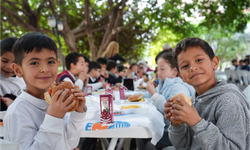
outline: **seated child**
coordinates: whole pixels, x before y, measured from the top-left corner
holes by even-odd
[[[117,72],[117,65],[115,61],[111,60],[109,60],[107,64],[107,71],[109,75],[108,82],[109,83],[112,85],[116,85],[116,83],[121,83],[122,81],[122,76],[120,76],[116,77],[115,73]]]
[[[64,70],[62,73],[58,74],[57,78],[57,82],[65,81],[69,81],[76,85],[78,85],[82,91],[84,91],[84,87],[86,87],[88,83],[89,75],[88,77],[86,69],[87,70],[84,57],[83,56],[83,55],[76,52],[71,52],[65,57],[65,61],[67,70]]]
[[[87,73],[88,73],[89,69],[89,65],[90,61],[88,57],[87,59],[87,57],[83,55],[85,62],[86,72],[84,69],[83,71]]]
[[[25,84],[24,80],[15,75],[13,69],[12,70],[12,65],[15,61],[13,51],[12,53],[12,48],[17,38],[13,37],[9,37],[4,39],[0,41],[1,50],[0,48],[1,53],[0,60],[1,58],[0,64],[1,68],[0,77],[1,84],[0,85],[1,107],[1,111],[7,110],[7,108],[20,93],[21,90],[25,88],[26,85]]]
[[[109,76],[106,70],[107,66],[107,60],[104,58],[98,58],[97,61],[101,66],[101,77],[105,79],[105,81],[107,81]]]
[[[132,63],[129,68],[129,70],[128,68],[129,72],[127,76],[129,78],[134,78],[132,79],[136,78],[137,68],[137,64],[136,63]]]
[[[158,70],[159,85],[155,88],[152,82],[148,82],[147,87],[147,92],[142,93],[145,98],[151,98],[153,102],[153,103],[162,114],[164,114],[164,105],[167,99],[171,98],[176,94],[180,93],[184,93],[187,97],[190,97],[195,93],[194,88],[184,83],[181,78],[177,77],[177,70],[173,60],[172,54],[170,51],[169,53],[165,53],[159,57],[157,62]],[[161,149],[165,147],[173,145],[170,143],[168,135],[168,130],[167,130],[170,123],[169,121],[165,119],[164,121],[166,125],[165,130],[163,136],[160,140],[155,146],[155,147],[150,143],[149,139],[145,140],[136,140],[138,148],[138,150],[149,149]]]
[[[99,89],[100,88],[104,87],[105,83],[106,82],[101,82],[97,80],[99,79],[101,72],[101,67],[99,63],[94,61],[91,61],[89,65],[89,79],[88,86],[92,86],[92,90],[94,91]]]
[[[246,97],[236,85],[232,84],[228,84],[224,81],[216,81],[215,72],[217,70],[219,63],[219,58],[215,56],[214,52],[208,43],[198,38],[186,38],[176,45],[173,51],[174,60],[178,71],[184,82],[185,82],[194,87],[196,91],[195,98],[193,102],[193,106],[188,105],[184,99],[177,99],[178,104],[173,104],[172,99],[168,99],[165,105],[164,112],[166,119],[172,122],[169,128],[169,138],[173,145],[177,149],[208,150],[250,150],[250,106],[246,99]],[[177,120],[186,123],[184,124],[175,123]]]
[[[57,55],[57,47],[55,42],[48,36],[42,33],[32,32],[24,35],[18,39],[13,47],[13,52],[15,56],[15,62],[13,66],[13,69],[16,75],[23,78],[27,86],[26,88],[8,108],[7,112],[4,119],[4,139],[11,142],[19,143],[22,150],[69,150],[75,148],[78,143],[83,125],[87,108],[85,105],[85,96],[79,87],[75,85],[72,91],[79,100],[79,104],[75,111],[71,112],[68,119],[65,119],[65,114],[75,105],[75,101],[72,102],[73,93],[69,97],[65,97],[69,90],[58,90],[52,97],[51,103],[49,105],[44,99],[44,94],[54,82],[57,76],[59,63]]]

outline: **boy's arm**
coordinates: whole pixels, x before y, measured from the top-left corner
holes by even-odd
[[[244,110],[240,102],[240,98],[234,94],[229,93],[221,98],[219,104],[215,107],[217,107],[215,115],[217,119],[216,125],[203,119],[195,125],[191,127],[194,132],[194,138],[202,149],[206,150],[215,149],[225,149],[230,150],[247,149],[246,145],[249,145],[249,139],[247,139],[247,135],[249,136],[249,119],[246,123],[246,116],[249,116],[249,110]]]
[[[84,123],[86,112],[80,113],[79,113],[75,111],[71,112],[69,121],[66,125],[66,130],[65,130],[67,135],[67,139],[68,143],[72,149],[76,147],[78,143],[80,138],[81,132],[83,129]]]
[[[44,120],[39,130],[32,120],[28,119],[22,120],[22,118],[27,118],[28,114],[24,113],[19,113],[17,114],[16,112],[11,115],[9,115],[4,119],[5,127],[5,133],[4,138],[9,141],[14,142],[16,142],[20,144],[22,149],[25,150],[30,149],[28,150],[49,149],[55,149],[55,147],[58,142],[62,137],[64,121],[63,120],[46,114]]]
[[[102,82],[99,82],[95,83],[89,83],[88,86],[91,86],[93,91],[97,90],[102,87],[103,87],[103,83]]]

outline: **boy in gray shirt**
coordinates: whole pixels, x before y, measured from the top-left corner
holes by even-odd
[[[215,70],[217,70],[219,62],[219,58],[215,56],[212,49],[208,43],[198,38],[187,38],[177,44],[173,52],[175,61],[180,77],[186,82],[194,87],[196,91],[196,95],[193,102],[193,106],[189,106],[183,99],[177,99],[178,104],[173,104],[172,99],[168,99],[164,106],[165,106],[164,111],[165,118],[171,121],[171,124],[169,128],[169,134],[170,140],[176,149],[187,150],[185,149],[200,150],[250,150],[250,104],[246,101],[246,97],[240,90],[240,89],[233,84],[227,84],[225,81],[217,82],[215,76]],[[173,123],[176,121],[181,121],[186,124]]]

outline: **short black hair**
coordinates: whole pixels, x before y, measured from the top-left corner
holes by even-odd
[[[8,37],[6,38],[2,40],[1,40],[0,44],[1,50],[0,48],[1,53],[1,57],[4,53],[8,52],[11,52],[12,54],[12,49],[14,44],[17,40],[19,38],[13,37]]]
[[[85,62],[90,63],[89,57],[88,59],[86,56],[82,55],[85,60]]]
[[[182,52],[186,52],[187,48],[192,47],[199,47],[208,55],[211,60],[213,60],[213,59],[215,55],[213,50],[209,44],[205,41],[201,39],[196,37],[191,37],[193,38],[187,38],[178,43],[175,47],[173,51],[174,62],[179,73],[179,68],[177,63],[177,59],[178,55]]]
[[[160,59],[164,59],[165,62],[170,64],[171,68],[175,68],[176,66],[176,65],[173,58],[172,52],[167,52],[163,53],[163,54],[159,56],[158,61]]]
[[[52,38],[47,35],[43,33],[37,32],[30,32],[32,33],[28,33],[20,37],[15,43],[12,50],[13,50],[15,61],[17,64],[22,65],[22,61],[24,57],[24,54],[27,54],[33,51],[40,52],[41,52],[43,48],[45,48],[54,52],[57,59],[57,48],[56,44]]]
[[[107,59],[101,57],[97,59],[97,61],[98,63],[103,65],[107,65]]]
[[[132,67],[138,65],[135,63],[131,63],[130,67],[128,68],[130,69],[134,68]]]
[[[117,71],[119,72],[123,71],[125,67],[121,64],[120,64],[118,65],[117,66]]]
[[[108,60],[107,64],[107,68],[105,68],[109,71],[113,68],[117,67],[117,66],[116,62],[112,60]]]
[[[158,60],[161,55],[165,53],[172,52],[172,49],[171,48],[167,50],[164,50],[158,53],[155,59],[156,64]]]
[[[89,66],[89,71],[87,72],[90,72],[94,69],[101,69],[101,66],[98,62],[94,61],[90,61]]]
[[[234,59],[231,61],[232,63],[237,62],[237,59]]]
[[[84,56],[83,55],[76,52],[72,52],[68,54],[65,58],[65,62],[67,70],[68,70],[72,69],[70,67],[72,62],[75,66],[76,65],[79,59],[79,57],[83,57],[84,59]]]

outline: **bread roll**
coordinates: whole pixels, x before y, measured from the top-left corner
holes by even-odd
[[[175,94],[172,98],[174,104],[178,104],[177,99],[178,98],[183,99],[191,106],[192,106],[191,97],[186,97],[184,93],[178,93],[180,94]],[[183,122],[181,121],[173,121],[174,123],[183,124]],[[174,114],[172,114],[172,116],[177,116]]]
[[[141,100],[143,100],[143,95],[141,94],[136,94],[134,95],[130,96],[129,95],[128,100],[132,102],[137,102]]]
[[[71,108],[68,112],[74,111],[78,106],[79,105],[79,101],[77,97],[75,97],[73,92],[71,92],[72,87],[73,89],[73,84],[71,82],[65,81],[64,81],[60,82],[61,83],[54,85],[56,84],[52,85],[52,88],[47,91],[52,90],[49,92],[45,92],[44,95],[45,99],[48,104],[50,104],[51,101],[54,94],[55,93],[59,90],[62,90],[69,89],[68,93],[65,96],[65,98],[69,97],[72,93],[73,94],[72,103],[75,100],[76,101],[74,107]]]

